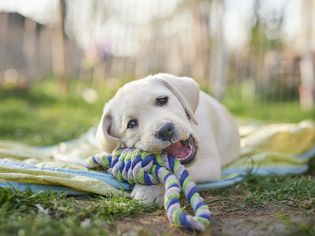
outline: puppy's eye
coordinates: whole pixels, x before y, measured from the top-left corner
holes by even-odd
[[[138,125],[138,121],[135,119],[133,119],[129,121],[127,125],[127,128],[130,129],[134,128]]]
[[[164,97],[160,97],[156,98],[156,105],[159,106],[163,106],[167,104],[168,102],[168,97],[166,96]]]

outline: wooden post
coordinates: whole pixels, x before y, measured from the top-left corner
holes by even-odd
[[[65,94],[66,90],[66,86],[65,65],[65,60],[64,37],[64,29],[65,7],[65,0],[59,0],[56,12],[56,17],[51,29],[51,50],[52,64],[52,68],[53,74],[57,76],[59,79],[59,83],[61,91]]]
[[[311,109],[314,105],[315,99],[315,79],[313,59],[312,50],[312,43],[314,39],[312,34],[313,30],[313,17],[312,13],[314,13],[315,7],[314,9],[315,1],[313,0],[303,0],[302,5],[302,27],[302,31],[303,55],[300,64],[301,80],[300,93],[300,104],[302,108],[307,109]]]
[[[7,47],[8,29],[8,14],[3,12],[1,13],[0,14],[0,87],[2,83],[4,69],[6,68],[6,64],[5,62],[6,58],[5,55],[7,55]]]
[[[25,59],[26,73],[26,77],[30,80],[34,80],[36,76],[37,74],[38,76],[37,65],[37,56],[36,58],[38,48],[37,43],[37,34],[36,30],[37,24],[36,22],[29,18],[25,18],[24,25],[24,29],[23,48],[23,52]]]
[[[220,0],[213,0],[212,5],[213,9],[212,12],[215,12],[215,17],[211,18],[212,22],[215,26],[215,29],[213,41],[211,48],[211,56],[210,77],[210,82],[209,86],[211,89],[213,96],[219,100],[223,99],[226,87],[227,80],[226,75],[226,54],[224,40],[224,1]]]

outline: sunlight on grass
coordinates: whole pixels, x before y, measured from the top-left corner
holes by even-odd
[[[246,189],[249,193],[245,199],[245,203],[252,207],[264,207],[271,203],[281,204],[292,207],[302,209],[311,209],[315,204],[315,185],[314,181],[310,177],[298,176],[269,176],[263,177],[253,176],[249,176],[246,180],[244,184]]]
[[[110,85],[114,82],[100,85],[92,85],[85,82],[70,81],[68,85],[68,92],[66,96],[60,95],[58,85],[54,79],[47,79],[34,84],[30,89],[26,91],[7,89],[0,89],[0,139],[8,139],[34,145],[48,145],[75,138],[97,123],[101,115],[104,103],[113,96],[120,83],[116,83],[115,87]],[[224,103],[234,115],[243,119],[256,119],[267,122],[296,122],[306,119],[310,119],[315,117],[315,110],[311,111],[302,111],[297,101],[287,102],[272,102],[268,103],[258,100],[254,103],[243,98],[238,91],[227,91]],[[87,87],[96,92],[97,98],[94,103],[88,103],[82,96],[83,92]]]
[[[155,208],[144,208],[137,201],[124,197],[115,197],[89,196],[73,198],[58,194],[53,192],[33,193],[29,191],[22,192],[3,189],[0,192],[0,235],[84,235],[104,235],[115,225],[113,220],[122,217],[138,215],[142,213],[151,212]]]
[[[254,213],[256,211],[274,209],[276,208],[276,211],[282,211],[282,214],[286,214],[288,209],[296,211],[296,214],[313,214],[315,203],[315,181],[309,176],[302,175],[294,176],[295,175],[277,176],[273,175],[267,176],[257,176],[248,174],[243,182],[239,184],[223,189],[218,189],[207,191],[206,200],[212,210],[218,214],[242,214],[246,215]]]
[[[34,145],[48,145],[75,138],[97,123],[101,115],[104,103],[114,94],[118,86],[111,89],[107,86],[93,85],[71,81],[68,86],[69,90],[67,96],[60,96],[57,84],[53,79],[41,81],[26,91],[11,90],[5,89],[0,90],[0,139],[6,139]],[[0,235],[105,235],[109,232],[115,232],[115,222],[123,217],[131,217],[152,211],[157,208],[146,208],[130,198],[93,196],[77,197],[69,197],[52,193],[42,193],[20,192],[4,189],[0,190]],[[313,211],[315,203],[315,190],[314,178],[303,176],[268,176],[264,177],[248,176],[244,182],[228,188],[213,190],[203,193],[210,208],[216,214],[247,214],[260,209],[267,209],[271,204],[276,204],[284,209],[295,209],[300,214]],[[267,102],[263,100],[251,101],[245,100],[238,94],[228,92],[225,98],[224,103],[233,114],[242,119],[257,119],[264,122],[296,122],[306,119],[314,119],[315,111],[301,111],[297,101],[285,102]],[[98,95],[95,103],[89,103],[82,95],[85,88],[90,88]]]
[[[309,110],[301,110],[298,100],[294,100],[274,101],[270,98],[266,97],[247,98],[243,96],[239,87],[235,86],[233,89],[229,89],[226,93],[225,98],[223,102],[232,113],[238,117],[245,119],[254,120],[252,119],[259,120],[265,122],[297,122],[301,121],[305,119],[315,119],[315,109]]]
[[[0,139],[8,139],[34,145],[44,145],[53,144],[77,137],[84,132],[90,127],[96,124],[101,114],[105,102],[115,92],[111,90],[102,90],[96,102],[92,104],[88,103],[82,98],[79,84],[72,84],[69,94],[65,97],[58,96],[58,86],[52,81],[44,81],[32,87],[29,91],[0,90],[0,97],[1,101],[0,112]]]

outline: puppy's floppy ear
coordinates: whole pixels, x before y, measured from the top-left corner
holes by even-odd
[[[194,116],[194,112],[195,112],[199,102],[199,87],[198,83],[193,80],[192,78],[186,77],[179,77],[168,74],[165,74],[161,73],[163,74],[157,74],[156,77],[159,81],[167,87],[178,99],[184,108],[186,113],[191,120],[196,124],[197,124],[197,122]]]
[[[111,113],[105,108],[96,132],[96,138],[100,148],[104,151],[110,153],[118,146],[120,145],[120,139],[114,129],[113,120]]]

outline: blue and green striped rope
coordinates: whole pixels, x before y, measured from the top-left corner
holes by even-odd
[[[192,181],[188,172],[180,162],[170,154],[155,154],[142,151],[138,149],[122,148],[118,148],[113,151],[112,155],[104,154],[97,154],[87,159],[86,163],[86,167],[92,169],[97,169],[101,168],[106,169],[120,181],[126,181],[131,184],[136,184],[151,185],[163,183],[165,187],[164,206],[167,212],[168,219],[177,226],[183,227],[190,230],[203,231],[210,221],[211,213],[204,201],[197,191],[195,185]],[[195,214],[195,216],[185,214],[181,207],[179,200],[181,191],[183,191]]]

